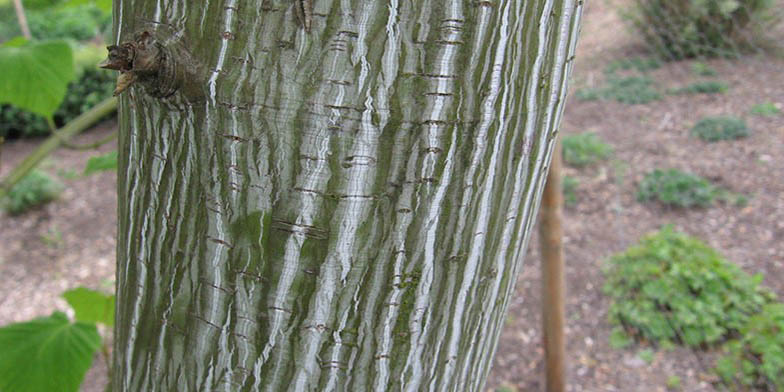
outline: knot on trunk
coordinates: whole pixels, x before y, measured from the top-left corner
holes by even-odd
[[[145,30],[135,34],[133,39],[117,45],[108,46],[108,58],[98,65],[102,68],[115,70],[120,72],[113,95],[117,96],[134,84],[140,84],[149,95],[158,98],[164,98],[169,97],[185,86],[186,78],[191,85],[198,85],[197,81],[203,79],[198,77],[197,70],[201,68],[193,64],[192,58],[181,44],[166,42],[155,35],[153,32]],[[192,92],[199,89],[187,89]]]

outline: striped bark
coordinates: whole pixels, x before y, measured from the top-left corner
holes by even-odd
[[[114,354],[114,391],[480,391],[486,377],[535,217],[561,113],[578,30],[582,0],[316,0],[310,34],[296,21],[294,0],[118,0],[114,9],[117,43],[129,40],[140,31],[149,31],[166,51],[169,70],[158,80],[129,88],[121,98],[117,290],[118,302]]]

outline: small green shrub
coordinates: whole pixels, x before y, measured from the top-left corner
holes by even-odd
[[[575,178],[571,176],[564,176],[562,180],[562,189],[564,201],[564,204],[569,207],[576,205],[577,201],[576,189],[579,185],[579,181]]]
[[[635,0],[633,9],[628,16],[633,25],[643,36],[652,49],[663,57],[674,60],[697,57],[736,56],[743,50],[752,46],[755,34],[770,17],[773,1],[767,0]]]
[[[11,214],[20,214],[32,208],[49,202],[57,198],[62,190],[63,186],[62,184],[45,173],[37,170],[33,170],[12,188],[6,196],[2,203],[3,208]]]
[[[638,201],[644,202],[655,200],[663,204],[682,208],[695,207],[706,207],[711,205],[721,191],[704,178],[675,169],[661,170],[656,168],[654,171],[646,174],[639,186],[637,197]]]
[[[619,70],[635,70],[641,72],[646,72],[657,69],[661,67],[661,61],[655,57],[634,57],[623,59],[612,61],[605,70],[606,73],[613,73]]]
[[[638,352],[637,356],[648,364],[650,364],[653,362],[655,353],[650,349],[643,349]]]
[[[717,361],[716,371],[724,383],[731,387],[744,390],[749,389],[765,391],[784,391],[784,303],[772,303],[764,306],[760,312],[751,317],[741,329],[739,338],[728,343],[725,347],[726,355]],[[736,388],[740,386],[745,388]]]
[[[611,299],[609,314],[610,322],[622,328],[631,337],[639,341],[643,340],[655,344],[677,343],[695,347],[719,343],[737,335],[752,315],[759,312],[774,297],[759,286],[762,276],[749,276],[738,267],[725,259],[715,250],[697,239],[675,231],[668,226],[642,238],[639,244],[611,258],[605,271],[606,279],[604,291]]]
[[[596,88],[586,88],[577,90],[576,97],[581,100],[588,101],[601,99],[606,100],[614,100],[621,103],[630,104],[642,104],[661,99],[661,93],[654,88],[654,80],[646,76],[638,76],[620,77],[612,76],[608,79],[606,87]]]
[[[680,389],[681,385],[681,378],[675,375],[672,375],[668,377],[667,382],[667,388],[672,390],[676,390]]]
[[[644,104],[661,99],[661,94],[653,87],[654,82],[651,78],[642,76],[632,76],[624,78],[610,78],[608,87],[604,91],[605,98],[628,104]]]
[[[692,72],[698,76],[716,76],[717,72],[712,68],[704,63],[700,62],[696,62],[692,64]]]
[[[739,118],[727,116],[720,116],[716,117],[708,117],[701,120],[691,129],[691,134],[707,142],[713,142],[725,140],[732,140],[742,138],[748,136],[749,132],[745,122]]]
[[[722,93],[727,92],[729,88],[727,84],[723,82],[717,81],[697,81],[699,82],[694,82],[684,87],[672,90],[672,93],[677,94],[711,94]]]
[[[781,110],[777,106],[771,102],[765,102],[752,106],[751,111],[752,114],[757,115],[768,117],[776,116],[781,114]]]
[[[585,101],[593,101],[601,99],[601,89],[595,88],[581,88],[576,90],[575,95],[578,100]]]
[[[566,163],[573,166],[586,166],[597,162],[610,156],[613,150],[609,144],[605,143],[597,136],[594,133],[588,132],[578,134],[566,135],[562,138],[563,154],[563,158]]]

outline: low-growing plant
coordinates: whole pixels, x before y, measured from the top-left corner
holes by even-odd
[[[4,209],[13,215],[20,214],[34,207],[42,205],[56,199],[64,187],[61,183],[42,171],[33,170],[11,189],[5,197],[0,203]]]
[[[752,106],[750,110],[752,114],[762,116],[769,117],[776,116],[781,114],[781,109],[771,102],[763,102],[765,103],[756,104]]]
[[[633,57],[612,61],[605,70],[606,73],[613,73],[619,70],[635,70],[641,72],[646,72],[657,69],[661,67],[661,61],[655,57]]]
[[[637,356],[648,364],[650,364],[653,362],[655,354],[653,350],[649,349],[643,349],[643,350],[638,351]]]
[[[693,207],[706,207],[712,204],[720,192],[719,188],[713,185],[707,180],[696,175],[675,169],[657,169],[645,175],[639,186],[637,197],[638,201],[645,202],[654,200],[666,205],[684,208]]]
[[[715,117],[708,117],[704,118],[695,124],[691,131],[691,134],[707,142],[713,142],[725,140],[732,140],[742,138],[749,135],[749,131],[744,120],[735,117],[727,116],[719,116]]]
[[[739,334],[751,316],[761,311],[764,305],[772,301],[773,295],[759,286],[762,275],[749,276],[738,267],[725,259],[715,250],[696,238],[677,232],[669,225],[659,231],[643,237],[640,243],[611,258],[605,270],[606,280],[604,291],[611,299],[609,318],[611,323],[621,328],[630,337],[638,341],[646,341],[656,345],[676,343],[694,347],[706,346],[720,343]]]
[[[577,90],[576,97],[581,100],[586,101],[602,99],[605,100],[614,100],[621,103],[630,104],[642,104],[661,99],[661,93],[655,88],[653,79],[646,76],[635,76],[621,77],[611,76],[608,80],[606,86],[598,88],[585,88]]]
[[[739,338],[728,342],[724,347],[726,355],[719,359],[715,370],[725,384],[731,388],[738,390],[784,391],[784,303],[772,303],[764,306],[760,312],[751,317],[741,329]]]
[[[661,99],[661,94],[654,87],[654,80],[645,76],[632,76],[623,78],[610,78],[608,85],[603,92],[604,99],[611,99],[621,103],[632,104],[644,104]]]
[[[640,32],[653,50],[663,57],[673,60],[696,57],[735,56],[752,46],[763,26],[769,21],[774,2],[766,0],[634,0],[633,8],[627,15],[634,28]]]
[[[717,81],[712,81],[700,81],[694,82],[686,86],[672,90],[672,94],[711,94],[722,93],[727,92],[729,88],[727,84],[723,82]]]
[[[672,390],[676,390],[680,389],[681,383],[681,378],[675,375],[672,375],[668,377],[667,382],[667,388]]]
[[[692,65],[692,72],[698,76],[716,76],[717,72],[712,68],[704,63],[700,62],[694,62]]]
[[[601,89],[597,88],[581,88],[576,90],[575,96],[578,100],[585,101],[593,101],[598,100],[602,98]]]
[[[569,207],[576,205],[577,199],[576,191],[579,184],[579,180],[571,176],[564,176],[562,180],[562,189],[564,201],[564,204]]]
[[[564,161],[568,164],[574,166],[584,166],[596,163],[601,160],[609,157],[613,150],[609,144],[605,143],[596,135],[590,132],[568,135],[564,136],[562,140]]]

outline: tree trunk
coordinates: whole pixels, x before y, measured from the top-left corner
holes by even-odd
[[[203,1],[115,0],[118,43],[130,41],[161,51],[153,67],[140,71],[121,100],[117,287],[118,303],[114,355],[114,391],[480,391],[486,377],[536,212],[561,113],[583,0],[315,0],[310,32],[306,32],[291,0]]]

